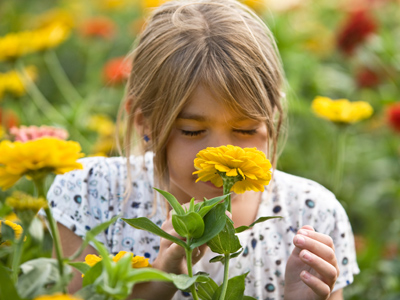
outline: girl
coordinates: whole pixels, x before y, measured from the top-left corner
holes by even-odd
[[[283,104],[284,100],[282,71],[274,40],[263,22],[245,7],[234,0],[189,0],[166,3],[154,11],[132,54],[132,66],[125,103],[127,115],[126,153],[130,154],[134,128],[143,141],[143,155],[111,158],[96,157],[83,159],[84,169],[56,177],[48,195],[54,215],[58,222],[65,254],[70,255],[79,247],[86,230],[119,214],[127,218],[145,216],[175,236],[167,206],[153,191],[152,186],[168,189],[182,203],[187,203],[193,196],[197,199],[210,198],[221,195],[223,191],[209,183],[195,182],[193,161],[197,152],[205,148],[231,144],[243,147],[256,147],[267,155],[276,167],[277,145],[283,118]],[[353,281],[353,274],[358,273],[352,232],[346,213],[333,194],[315,182],[274,170],[271,183],[264,193],[250,192],[232,196],[232,218],[236,227],[250,224],[259,216],[280,215],[283,219],[275,219],[259,224],[239,235],[244,250],[241,255],[231,261],[230,277],[250,271],[246,279],[246,294],[260,299],[342,299],[342,288]],[[119,220],[97,238],[106,245],[112,254],[123,250],[147,257],[155,268],[179,274],[186,271],[184,251],[178,246],[144,231],[134,229]],[[156,299],[189,299],[189,296],[164,283],[152,282],[135,286],[133,298]],[[214,254],[204,245],[194,254],[195,268],[209,273],[214,280],[221,282],[223,269],[220,265],[207,263]],[[82,261],[86,254],[96,252],[90,245],[78,260]],[[75,276],[70,289],[79,287],[80,276]]]

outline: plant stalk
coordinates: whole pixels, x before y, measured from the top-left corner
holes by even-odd
[[[193,277],[192,262],[192,254],[193,250],[187,249],[185,248],[187,264],[188,273],[189,277]],[[196,289],[194,284],[190,287],[192,295],[194,300],[199,300]]]
[[[27,229],[28,228],[23,228],[23,231],[20,237],[16,243],[16,247],[15,251],[13,255],[12,264],[12,280],[13,280],[16,285],[18,281],[19,265],[22,253],[23,247],[23,243],[25,236],[25,232]]]
[[[225,254],[224,271],[224,277],[221,294],[220,296],[220,300],[224,300],[225,298],[226,293],[228,285],[229,262],[230,258],[230,254]]]

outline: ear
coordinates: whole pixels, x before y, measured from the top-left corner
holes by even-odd
[[[149,137],[150,137],[150,132],[151,132],[148,120],[146,118],[143,113],[141,109],[137,109],[134,116],[134,125],[137,133],[143,137],[146,135]]]

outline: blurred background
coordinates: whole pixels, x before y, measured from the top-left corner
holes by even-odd
[[[315,180],[334,192],[348,213],[355,235],[360,274],[355,277],[355,282],[345,289],[345,299],[400,299],[400,53],[400,2],[396,0],[267,0],[263,2],[248,0],[246,4],[256,11],[274,33],[285,69],[287,80],[288,118],[287,140],[277,167],[286,172]],[[116,127],[115,122],[129,68],[129,61],[123,58],[132,49],[136,36],[142,29],[149,11],[161,3],[157,0],[52,0],[32,1],[14,0],[0,2],[0,139],[10,139],[10,127],[24,125],[49,125],[67,129],[71,139],[80,143],[86,155],[118,155],[115,144]],[[316,96],[367,102],[375,109],[373,115],[366,120],[350,124],[338,124],[316,117],[311,108],[311,103]],[[25,260],[38,256],[49,256],[51,244],[50,240],[45,244],[26,243]],[[1,201],[15,189],[30,191],[32,185],[22,179],[17,186],[5,192],[0,190]]]

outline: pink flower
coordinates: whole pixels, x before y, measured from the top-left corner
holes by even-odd
[[[15,136],[15,141],[25,142],[38,139],[44,137],[52,137],[57,138],[65,141],[68,137],[68,132],[64,129],[47,126],[39,126],[41,127],[33,126],[25,127],[27,126],[22,126],[18,128],[14,127],[10,129],[10,133]]]

